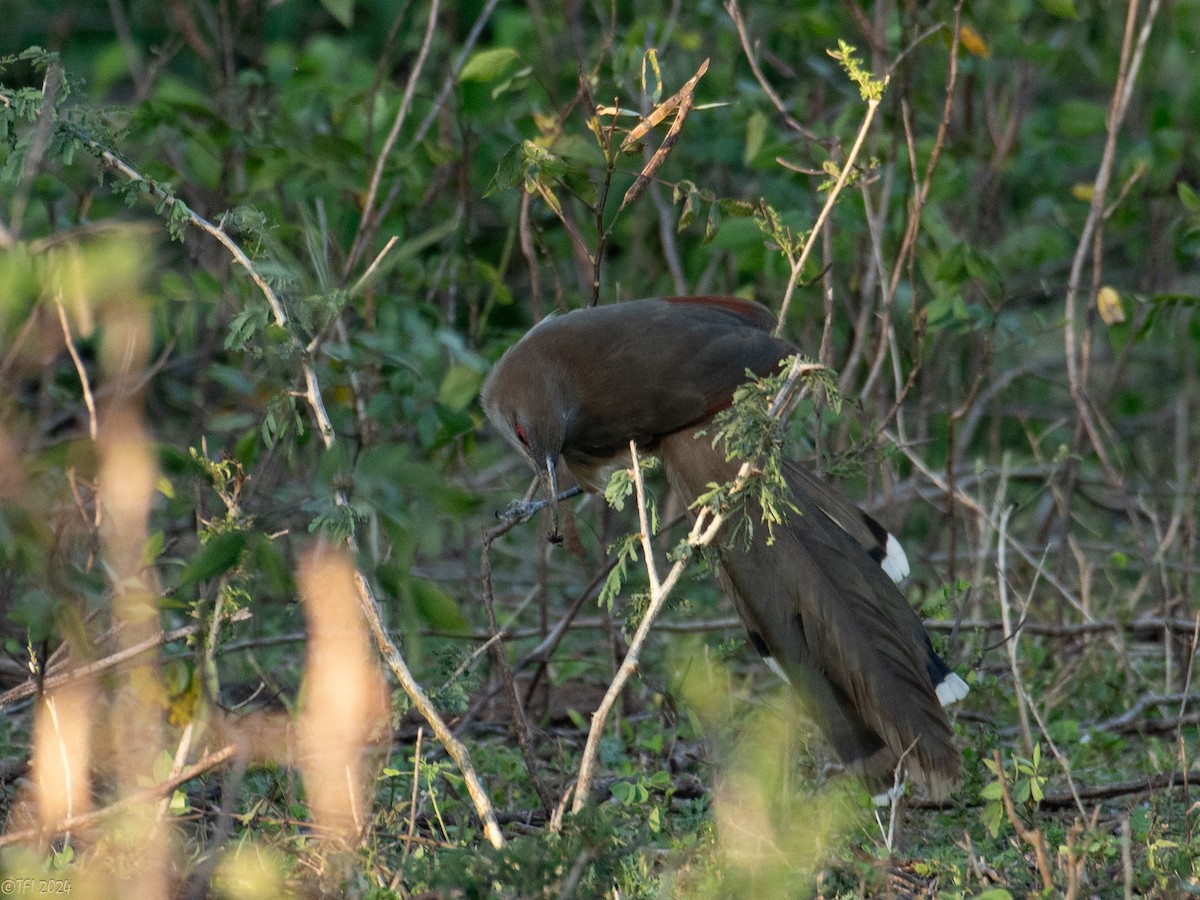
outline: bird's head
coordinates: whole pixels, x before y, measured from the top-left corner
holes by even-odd
[[[533,365],[511,350],[496,365],[484,385],[481,397],[483,407],[494,428],[525,457],[541,482],[553,516],[553,540],[558,538],[558,461],[564,445],[570,415],[567,402],[560,387],[540,366]]]

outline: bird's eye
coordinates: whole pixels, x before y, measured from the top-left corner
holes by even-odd
[[[529,447],[529,442],[526,434],[520,422],[514,421],[514,430],[517,437],[521,444],[525,447]]]

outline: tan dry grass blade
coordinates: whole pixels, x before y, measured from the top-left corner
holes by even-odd
[[[150,344],[148,311],[133,298],[114,295],[105,311],[100,357],[106,383],[112,386],[111,401],[100,411],[96,445],[99,458],[98,520],[104,563],[111,590],[111,622],[118,652],[157,638],[161,633],[158,587],[142,559],[159,470],[144,421],[136,381],[147,362]],[[151,650],[139,657],[137,665],[120,673],[97,738],[100,751],[93,754],[92,765],[108,768],[122,798],[138,795],[153,774],[158,755],[165,747],[164,695],[156,651]],[[154,802],[129,804],[111,835],[123,847],[137,850],[124,855],[116,876],[117,894],[148,898],[167,897],[170,838],[159,821]]]
[[[38,704],[35,715],[31,768],[36,792],[39,823],[45,832],[52,833],[61,830],[62,824],[90,811],[91,804],[89,775],[91,716],[94,700],[93,686],[89,680],[81,680],[63,686],[44,695]]]
[[[354,845],[369,822],[372,778],[365,765],[365,750],[386,726],[387,706],[385,686],[373,652],[357,598],[353,566],[345,553],[323,546],[306,553],[299,566],[299,585],[309,630],[307,657],[303,688],[303,709],[299,721],[300,767],[304,777],[312,819],[336,841]]]

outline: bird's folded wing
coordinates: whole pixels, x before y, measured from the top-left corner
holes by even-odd
[[[960,757],[928,671],[927,642],[922,624],[896,586],[850,532],[837,524],[804,489],[790,498],[799,509],[774,528],[774,541],[769,541],[766,527],[758,523],[748,545],[738,536],[726,542],[720,552],[725,581],[755,642],[796,680],[804,683],[819,708],[818,714],[842,758],[878,754],[865,735],[875,734],[890,751],[881,760],[904,757],[911,772],[934,796],[944,796],[959,774]],[[710,482],[728,481],[736,474],[736,464],[727,462],[704,441],[692,441],[686,432],[662,443],[660,451],[673,487],[689,500],[699,495]],[[863,743],[859,754],[849,754],[846,741]],[[745,514],[759,515],[753,503]]]

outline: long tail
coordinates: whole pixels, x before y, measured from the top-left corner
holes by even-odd
[[[860,774],[874,790],[891,784],[893,771],[902,759],[911,776],[935,798],[944,798],[959,778],[962,761],[940,699],[958,699],[967,687],[934,652],[922,624],[885,569],[907,573],[907,563],[894,538],[846,498],[796,465],[785,471],[792,502],[800,510],[774,529],[774,541],[769,543],[765,527],[756,527],[748,546],[740,535],[719,546],[723,583],[746,626],[752,643],[770,665],[809,697],[817,719],[844,765]],[[663,440],[658,449],[673,488],[689,504],[712,484],[733,480],[739,465],[725,461],[724,453],[688,429]],[[752,504],[745,514],[756,517],[760,511]]]

